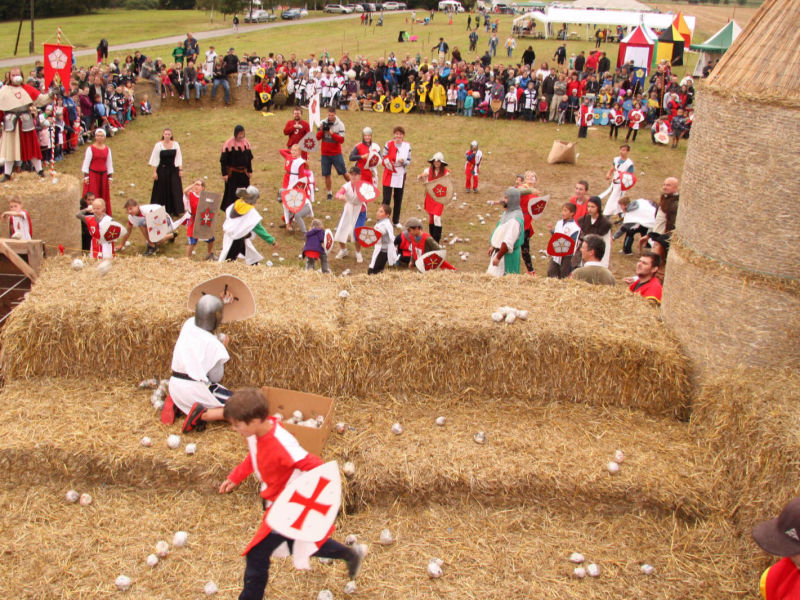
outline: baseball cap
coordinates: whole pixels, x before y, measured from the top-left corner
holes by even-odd
[[[777,556],[792,556],[800,554],[800,498],[795,498],[786,505],[778,517],[760,523],[753,528],[752,535],[757,544],[766,551]]]

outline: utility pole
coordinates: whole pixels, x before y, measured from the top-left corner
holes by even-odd
[[[34,47],[34,0],[30,0],[30,10],[31,32],[31,39],[30,43],[29,52],[32,56],[35,52]]]

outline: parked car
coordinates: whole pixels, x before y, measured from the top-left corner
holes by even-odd
[[[248,23],[261,23],[273,21],[277,19],[277,16],[274,14],[262,9],[252,10],[252,14],[245,14],[244,21]]]
[[[346,6],[338,4],[329,4],[324,6],[323,12],[330,13],[348,14],[353,12],[352,9]]]
[[[373,3],[361,3],[362,8],[363,6],[364,12],[376,12],[376,5]]]
[[[387,1],[389,2],[384,2],[382,5],[382,9],[386,11],[390,11],[399,10],[400,6],[399,2],[391,1]]]
[[[300,19],[302,15],[301,14],[301,10],[297,8],[291,8],[286,10],[281,13],[281,18],[285,20],[289,20]]]
[[[363,13],[364,11],[363,7],[359,4],[347,4],[346,7],[350,8],[353,13]]]

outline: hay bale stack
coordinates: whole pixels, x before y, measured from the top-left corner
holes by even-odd
[[[52,256],[57,254],[59,244],[80,254],[81,249],[81,233],[80,222],[73,216],[79,209],[79,199],[82,193],[82,182],[77,177],[59,172],[54,180],[48,176],[43,179],[32,173],[21,173],[2,186],[3,199],[7,201],[14,198],[21,200],[31,217],[34,238],[45,242],[47,246],[47,253]],[[3,230],[3,237],[8,237],[7,228]],[[7,210],[7,206],[3,206],[2,210]]]
[[[782,369],[741,369],[720,371],[705,382],[697,397],[691,421],[691,432],[700,440],[710,460],[725,474],[725,484],[716,489],[717,501],[745,533],[759,520],[778,514],[788,500],[798,495],[797,484],[797,473],[800,468],[800,429],[798,425],[797,408],[800,404],[800,374]]]
[[[800,83],[792,74],[792,65],[800,67],[800,59],[794,50],[800,43],[800,4],[792,0],[770,0],[764,3],[697,94],[696,114],[686,158],[675,237],[678,242],[667,264],[663,304],[665,320],[700,367],[731,368],[740,365],[797,367],[800,362],[800,349],[796,343],[800,326],[795,316],[800,297],[800,262],[796,257],[800,240],[792,198],[800,197],[800,138],[795,134],[800,116]],[[744,125],[748,134],[736,143],[724,143]],[[773,68],[777,56],[786,57],[786,69]]]
[[[526,399],[545,393],[551,398],[596,404],[635,407],[657,415],[685,415],[687,408],[687,362],[648,304],[621,289],[592,289],[592,310],[586,310],[586,288],[571,282],[517,278],[494,279],[480,275],[440,273],[423,277],[408,273],[390,274],[377,279],[364,276],[338,280],[292,269],[247,268],[243,265],[225,266],[224,270],[242,277],[254,291],[259,311],[257,317],[222,328],[231,335],[232,356],[225,378],[232,385],[270,385],[334,396],[388,393],[447,395],[471,391],[479,395]],[[108,377],[133,379],[168,373],[173,346],[182,322],[190,316],[185,299],[193,285],[220,272],[218,265],[137,258],[116,261],[111,273],[102,278],[91,268],[75,274],[66,260],[48,261],[43,275],[27,301],[13,312],[2,332],[4,373],[10,379],[96,372],[100,365]],[[528,320],[509,324],[492,322],[491,312],[501,304],[530,311]],[[350,291],[347,299],[338,298],[342,288]]]

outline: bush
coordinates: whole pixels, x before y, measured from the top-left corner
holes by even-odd
[[[129,10],[141,10],[158,9],[158,0],[125,0],[124,7]]]

